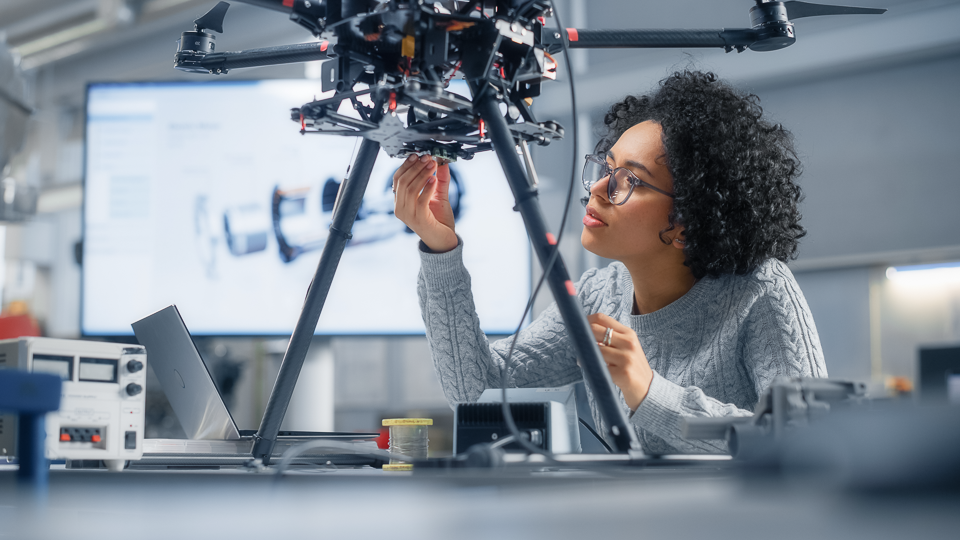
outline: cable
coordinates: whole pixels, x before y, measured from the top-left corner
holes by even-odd
[[[577,156],[577,150],[579,146],[579,128],[573,72],[569,57],[567,35],[561,22],[555,3],[551,0],[550,4],[553,10],[559,32],[562,37],[562,49],[568,72],[573,123],[573,146],[570,182],[554,250],[544,267],[543,272],[525,308],[519,324],[515,332],[501,371],[502,411],[507,427],[518,444],[528,452],[540,454],[554,462],[551,452],[538,448],[524,439],[516,425],[512,416],[507,397],[508,369],[511,357],[524,322],[545,280],[552,268],[560,252],[560,248],[576,182]]]
[[[590,425],[585,422],[582,418],[578,417],[579,423],[589,431],[604,447],[609,453],[615,453],[612,449],[606,442]]]
[[[325,448],[343,450],[349,450],[350,454],[370,456],[381,459],[390,460],[399,460],[413,463],[413,458],[408,456],[383,450],[376,449],[357,451],[357,445],[326,440],[315,440],[298,444],[290,448],[283,453],[277,467],[276,473],[277,477],[281,477],[294,459],[309,450],[320,448]]]

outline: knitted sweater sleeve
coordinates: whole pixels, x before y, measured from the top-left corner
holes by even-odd
[[[485,388],[501,388],[501,373],[513,336],[490,344],[481,329],[472,294],[470,276],[462,263],[462,241],[455,250],[440,254],[427,253],[421,248],[421,270],[418,280],[418,295],[429,347],[439,381],[449,403],[454,407],[456,403],[476,401]],[[561,317],[554,304],[519,334],[510,358],[508,386],[525,387],[551,387],[564,385],[579,380],[582,376]]]
[[[748,295],[749,306],[746,317],[740,322],[738,335],[740,355],[737,365],[731,365],[728,369],[740,371],[752,382],[751,397],[756,400],[777,376],[827,377],[827,373],[817,331],[808,306],[795,280],[785,265],[776,263],[759,276],[755,294]],[[647,395],[631,418],[636,425],[651,433],[677,453],[728,453],[726,442],[722,440],[686,440],[680,436],[682,418],[688,417],[752,416],[752,411],[709,397],[697,386],[683,386],[655,374]]]

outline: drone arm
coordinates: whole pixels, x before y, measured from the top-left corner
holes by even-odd
[[[566,28],[569,47],[573,49],[582,48],[705,48],[716,47],[720,48],[747,47],[758,40],[757,32],[749,29],[677,29],[655,30],[646,29],[640,30],[590,30]],[[543,42],[552,51],[559,50],[561,43],[559,31],[544,33]]]
[[[288,13],[291,11],[291,6],[292,2],[288,2],[287,4],[282,0],[234,0],[246,4],[257,6],[263,8],[281,12]]]
[[[225,71],[231,69],[295,63],[319,60],[328,58],[328,42],[324,42],[288,45],[231,52],[211,53],[205,55],[199,62],[200,66],[212,72]]]

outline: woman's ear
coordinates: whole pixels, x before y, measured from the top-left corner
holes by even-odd
[[[671,245],[676,248],[681,250],[685,248],[686,242],[684,239],[684,227],[678,227],[673,233],[672,238]]]

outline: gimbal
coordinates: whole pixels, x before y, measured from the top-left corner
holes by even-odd
[[[184,71],[219,74],[238,68],[326,60],[321,69],[322,88],[335,94],[291,110],[291,119],[300,124],[301,132],[363,137],[348,178],[342,184],[318,267],[287,349],[254,444],[253,456],[268,461],[343,249],[351,237],[350,233],[380,147],[393,157],[424,152],[445,160],[470,159],[477,151],[496,150],[535,251],[547,274],[546,278],[575,347],[588,385],[596,396],[611,442],[620,453],[639,449],[639,442],[616,398],[617,394],[593,335],[576,298],[576,292],[540,210],[537,191],[515,150],[519,146],[531,168],[528,144],[546,145],[564,135],[563,127],[552,121],[537,121],[530,106],[544,81],[556,79],[557,63],[552,56],[568,48],[667,48],[718,47],[729,51],[771,51],[789,46],[796,40],[792,18],[840,14],[880,14],[886,10],[758,0],[750,10],[750,29],[688,30],[553,30],[544,26],[553,9],[549,0],[398,1],[356,0],[240,0],[250,4],[288,13],[293,21],[310,30],[319,42],[230,52],[215,52],[215,32],[220,32],[229,4],[222,2],[195,21],[195,30],[182,32],[174,67]],[[470,99],[446,90],[453,77],[464,77],[470,89]]]

